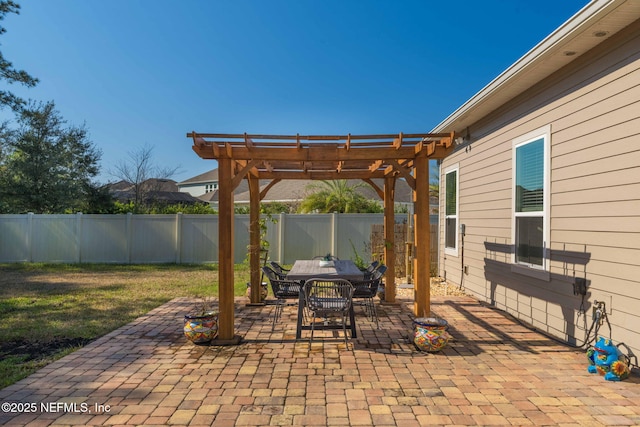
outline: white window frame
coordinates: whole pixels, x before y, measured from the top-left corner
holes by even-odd
[[[459,245],[458,243],[459,239],[459,230],[460,226],[459,215],[460,210],[459,201],[459,189],[460,175],[459,164],[457,163],[444,169],[443,179],[444,185],[443,184],[444,204],[443,214],[444,220],[444,237],[443,241],[445,249],[445,254],[458,257]],[[446,193],[447,174],[456,171],[456,192],[455,196],[456,210],[456,215],[447,215],[446,210],[447,199],[446,198],[447,194]],[[455,247],[446,247],[446,224],[448,218],[456,218],[455,237]]]
[[[511,235],[514,249],[511,255],[511,263],[517,266],[540,271],[549,271],[550,220],[550,153],[551,125],[547,125],[516,138],[512,142],[512,205],[511,209],[512,215]],[[543,139],[543,209],[542,213],[543,225],[543,253],[542,266],[520,262],[516,262],[517,245],[516,238],[516,218],[528,216],[541,216],[538,212],[533,213],[525,212],[516,212],[516,149],[530,143],[540,140]],[[520,268],[519,272],[527,273]]]

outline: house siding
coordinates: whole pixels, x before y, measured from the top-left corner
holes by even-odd
[[[459,164],[459,222],[466,225],[463,250],[455,257],[441,250],[440,275],[452,282],[462,285],[467,291],[545,332],[575,344],[581,345],[591,324],[591,308],[594,301],[606,301],[613,341],[626,343],[636,354],[640,354],[640,333],[635,326],[640,323],[640,139],[640,20],[630,26],[470,127],[470,144],[461,146],[443,162],[441,170],[453,164]],[[531,277],[512,271],[512,140],[546,125],[551,125],[551,157],[549,270],[548,279]],[[585,277],[588,282],[588,292],[581,312],[582,297],[573,295],[573,277]],[[609,331],[605,323],[600,333],[608,335]],[[467,274],[463,274],[463,265],[468,266]]]
[[[206,184],[202,183],[197,183],[199,184],[179,184],[179,191],[184,192],[186,192],[195,197],[197,197],[201,196],[206,193]]]

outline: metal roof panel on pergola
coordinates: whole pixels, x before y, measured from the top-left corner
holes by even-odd
[[[424,133],[416,134],[348,135],[276,135],[201,133],[191,132],[186,135],[193,139],[193,149],[202,159],[214,159],[218,161],[219,185],[219,343],[237,342],[234,332],[234,268],[232,255],[234,242],[233,217],[233,191],[244,178],[248,181],[250,196],[250,235],[251,303],[259,303],[259,209],[260,201],[274,184],[285,179],[331,180],[348,179],[361,179],[371,185],[384,201],[385,248],[384,261],[387,265],[385,298],[388,303],[395,303],[395,255],[392,249],[394,241],[394,191],[396,179],[403,178],[412,189],[414,196],[414,262],[415,292],[414,313],[417,317],[430,315],[429,274],[429,159],[443,159],[453,149],[454,133],[438,134]],[[261,180],[270,180],[270,184],[260,191],[259,182]],[[384,178],[382,189],[371,180],[375,178]]]

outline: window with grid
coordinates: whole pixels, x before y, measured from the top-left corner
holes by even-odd
[[[457,165],[445,171],[445,251],[453,255],[457,255],[458,227],[458,170]]]
[[[546,269],[545,253],[547,244],[547,220],[548,211],[546,201],[548,197],[547,161],[548,151],[548,132],[539,136],[514,141],[514,205],[513,209],[514,223],[514,240],[515,244],[514,259],[515,263],[537,268]]]

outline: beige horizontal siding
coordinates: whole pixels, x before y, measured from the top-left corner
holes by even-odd
[[[574,178],[569,178],[559,181],[552,182],[552,193],[558,193],[575,191],[588,188],[599,188],[608,187],[615,192],[615,188],[620,186],[631,185],[638,183],[640,172],[640,166],[635,168],[620,170],[612,170],[607,172],[597,173],[586,176],[578,176]],[[626,191],[621,190],[619,194],[622,197],[632,198],[635,195],[626,193]]]
[[[625,197],[635,197],[632,195],[640,195],[640,183],[636,182],[623,185],[616,185],[613,192],[612,187],[584,188],[572,188],[563,192],[553,191],[551,197],[552,210],[557,206],[571,204],[581,204],[604,203],[618,201],[621,199],[620,192],[624,194],[631,195]],[[604,206],[601,213],[606,211],[606,206]],[[552,183],[552,188],[556,188]]]
[[[554,244],[564,244],[566,243],[583,244],[589,247],[599,246],[626,249],[632,248],[633,249],[637,248],[640,241],[640,233],[630,233],[625,231],[621,232],[605,232],[589,230],[583,230],[578,233],[571,230],[554,230],[552,237],[552,248]]]
[[[586,135],[579,136],[559,146],[554,145],[552,153],[554,161],[554,170],[567,166],[608,159],[615,156],[628,155],[635,151],[633,141],[637,139],[640,134],[638,126],[640,123],[640,119],[637,118],[623,122],[610,123],[610,126],[605,130],[591,132]],[[629,113],[629,108],[624,111]],[[580,126],[575,128],[580,131]],[[640,103],[637,108],[640,110]]]
[[[494,190],[490,192],[477,192],[473,193],[465,189],[462,193],[465,201],[465,212],[469,206],[472,206],[481,203],[487,203],[487,209],[508,209],[510,212],[511,206],[511,195],[512,191],[509,183],[509,186],[499,190]]]
[[[554,218],[596,218],[592,226],[598,228],[598,219],[602,216],[603,212],[607,212],[611,217],[636,217],[640,211],[640,199],[629,199],[631,200],[602,201],[587,203],[579,203],[559,205],[553,207],[552,212]],[[556,199],[561,200],[561,195]],[[611,198],[616,197],[615,193]]]
[[[640,21],[627,30],[575,61],[470,128],[471,139],[470,150],[459,150],[444,161],[443,168],[457,162],[460,167],[460,191],[459,222],[468,226],[464,244],[464,264],[470,267],[462,282],[468,292],[495,305],[519,318],[561,338],[575,337],[578,342],[584,337],[584,314],[578,312],[582,299],[572,293],[573,277],[586,277],[589,282],[589,294],[585,302],[587,307],[599,297],[611,302],[611,320],[614,340],[626,342],[636,353],[640,353],[640,316],[637,309],[640,305]],[[560,257],[550,261],[549,280],[542,280],[511,272],[512,215],[512,140],[545,125],[551,125],[550,249]],[[462,254],[457,257],[447,255],[441,265],[449,280],[460,282]],[[586,263],[580,260],[579,253],[585,253]]]
[[[637,168],[639,164],[640,154],[637,150],[637,135],[633,135],[624,138],[602,143],[595,147],[580,149],[580,156],[570,156],[554,157],[552,163],[553,167],[552,176],[554,183],[567,179],[581,176],[607,172],[612,169],[623,170]],[[612,154],[603,159],[603,152]],[[637,124],[640,129],[640,118]]]

